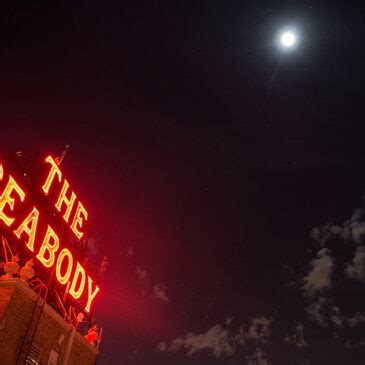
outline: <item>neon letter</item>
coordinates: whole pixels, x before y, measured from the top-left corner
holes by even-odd
[[[56,269],[56,276],[59,282],[63,285],[67,283],[70,277],[73,265],[73,258],[71,252],[66,248],[64,248],[60,253],[57,260]],[[61,274],[62,263],[63,263],[65,257],[68,257],[68,262],[66,271],[64,275]]]
[[[46,181],[42,187],[42,188],[46,195],[47,194],[49,193],[49,190],[52,183],[56,174],[57,174],[58,180],[60,182],[61,182],[62,174],[61,170],[58,167],[56,163],[51,156],[49,156],[46,158],[46,162],[49,162],[51,165],[51,169],[49,173]]]
[[[34,250],[34,245],[35,237],[37,226],[39,214],[39,212],[34,206],[31,212],[19,226],[14,232],[19,239],[24,231],[28,236],[29,237],[28,242],[26,242],[27,247],[33,252]]]
[[[11,226],[15,218],[8,217],[3,211],[5,206],[7,205],[9,206],[11,211],[13,211],[14,205],[14,198],[10,196],[13,191],[17,193],[21,200],[23,202],[25,198],[25,194],[24,191],[23,191],[12,177],[13,176],[9,176],[9,180],[1,196],[0,197],[0,220],[3,220],[7,226]]]
[[[83,223],[85,218],[86,221],[88,217],[88,213],[87,212],[80,201],[78,203],[77,210],[74,217],[71,227],[71,228],[77,237],[77,238],[81,239],[84,233],[79,231],[79,228],[82,228]]]
[[[85,308],[86,311],[89,312],[90,312],[91,304],[96,295],[99,291],[100,290],[98,286],[96,284],[94,292],[93,290],[92,292],[92,285],[93,281],[89,276],[88,279],[88,299],[87,304]]]
[[[58,198],[58,200],[55,206],[59,212],[61,212],[61,208],[64,202],[67,208],[63,217],[66,222],[68,222],[70,214],[72,210],[76,197],[75,193],[73,192],[71,193],[71,197],[69,200],[66,196],[67,191],[69,187],[69,184],[65,178],[64,183],[62,189]]]
[[[45,235],[42,245],[38,254],[36,257],[40,260],[43,265],[48,268],[52,266],[54,264],[55,258],[55,252],[58,250],[59,246],[59,240],[57,235],[49,225],[48,225],[46,234]],[[48,250],[48,258],[43,257]]]
[[[76,268],[71,286],[69,292],[72,296],[74,299],[78,299],[82,295],[85,285],[86,274],[84,268],[77,261]],[[76,289],[77,282],[79,281],[79,277],[80,277],[80,281],[78,289]]]

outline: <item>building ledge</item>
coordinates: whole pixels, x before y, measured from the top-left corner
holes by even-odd
[[[0,290],[4,287],[11,287],[21,291],[30,298],[35,301],[38,295],[34,290],[29,287],[27,283],[19,279],[15,278],[14,279],[0,280]],[[47,303],[45,303],[43,310],[48,315],[53,318],[56,322],[68,332],[71,332],[74,327],[63,319],[63,317],[53,308]],[[97,356],[98,352],[97,348],[91,344],[76,330],[75,336],[78,340],[85,344],[89,349],[92,352]]]

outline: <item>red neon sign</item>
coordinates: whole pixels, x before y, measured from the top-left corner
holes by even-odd
[[[79,261],[75,260],[71,251],[66,247],[53,227],[47,220],[47,215],[34,205],[26,214],[24,219],[17,216],[17,211],[27,199],[27,195],[25,191],[12,175],[7,175],[0,163],[0,181],[7,179],[5,187],[0,187],[0,224],[5,224],[19,240],[23,240],[27,249],[32,252],[41,264],[46,268],[54,268],[57,281],[64,286],[70,283],[69,292],[74,299],[84,298],[84,309],[89,312],[96,296],[100,290]],[[44,161],[51,166],[41,190],[44,195],[49,196],[50,191],[58,184],[62,186],[55,203],[52,202],[56,210],[69,227],[72,233],[78,240],[84,236],[84,224],[88,217],[88,214],[82,203],[78,199],[74,191],[71,191],[68,181],[62,178],[62,173],[57,164],[52,157],[48,156]],[[39,229],[42,224],[45,229]]]

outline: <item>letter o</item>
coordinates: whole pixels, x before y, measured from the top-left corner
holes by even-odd
[[[56,269],[56,275],[57,279],[61,284],[65,285],[69,280],[71,273],[73,265],[73,257],[70,251],[66,248],[64,248],[60,253],[57,260]],[[68,258],[67,268],[64,274],[63,276],[61,272],[63,262],[66,257]]]

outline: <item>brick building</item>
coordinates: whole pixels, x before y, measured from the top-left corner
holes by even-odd
[[[19,279],[0,280],[0,365],[32,364],[49,365],[95,365],[97,349],[91,345],[49,305],[43,302],[31,288]]]

